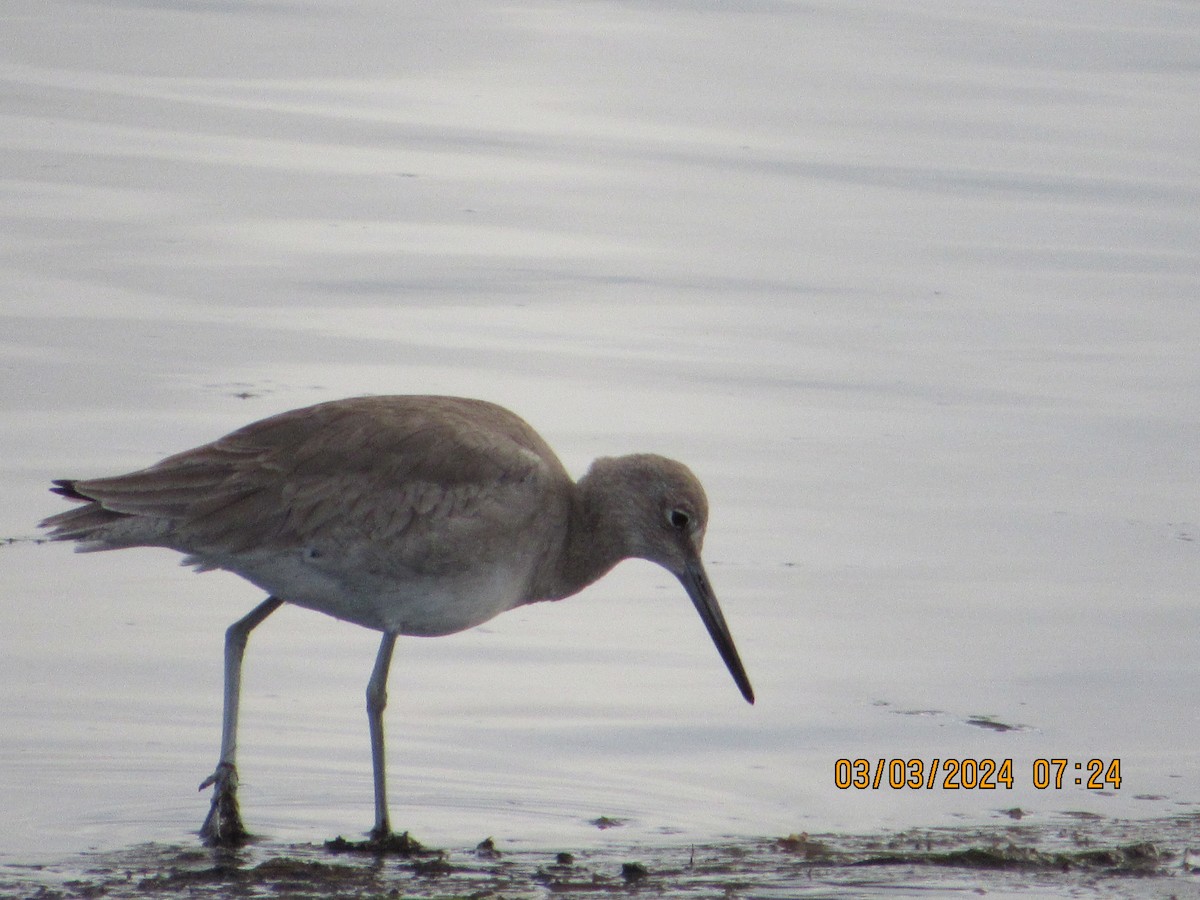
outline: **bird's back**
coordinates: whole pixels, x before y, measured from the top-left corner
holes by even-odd
[[[214,442],[164,459],[154,466],[122,476],[61,482],[59,492],[85,504],[44,521],[54,539],[80,541],[80,550],[162,545],[183,552],[191,565],[231,570],[290,600],[357,621],[343,611],[324,609],[333,595],[348,597],[394,587],[501,578],[494,591],[518,592],[531,575],[526,560],[553,554],[554,529],[564,530],[573,484],[552,450],[526,422],[500,406],[466,398],[423,396],[381,396],[338,400],[290,411],[248,425]],[[321,595],[303,602],[306,589]],[[503,598],[510,606],[527,598]]]

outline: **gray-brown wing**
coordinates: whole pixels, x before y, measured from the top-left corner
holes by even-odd
[[[527,424],[502,408],[478,401],[432,397],[374,397],[335,401],[285,413],[246,426],[213,443],[168,458],[150,468],[122,476],[73,482],[74,492],[95,502],[93,506],[60,514],[43,524],[59,529],[58,537],[105,542],[103,534],[68,533],[71,516],[131,517],[145,522],[146,540],[120,539],[113,547],[141,543],[167,546],[202,557],[321,544],[332,547],[369,542],[394,549],[402,544],[429,557],[430,524],[437,521],[441,533],[468,539],[477,526],[519,528],[533,513],[539,495],[559,490],[568,477],[553,453]],[[109,531],[137,532],[133,522],[112,521]]]

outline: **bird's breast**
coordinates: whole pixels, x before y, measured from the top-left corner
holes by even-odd
[[[383,573],[356,566],[340,567],[337,560],[303,551],[274,554],[247,554],[214,566],[235,572],[269,593],[284,600],[374,630],[414,636],[441,636],[471,628],[523,603],[529,598],[529,566],[518,560],[496,562],[474,569],[469,567],[433,574],[394,567]]]

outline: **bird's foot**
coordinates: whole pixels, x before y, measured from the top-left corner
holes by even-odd
[[[371,831],[365,841],[350,841],[340,836],[325,842],[325,849],[332,853],[359,853],[379,855],[413,856],[430,853],[406,831],[397,834],[388,828],[377,829]]]
[[[200,791],[211,786],[213,790],[210,809],[199,833],[202,840],[207,846],[222,848],[236,848],[246,843],[250,836],[242,822],[236,794],[238,783],[236,768],[232,763],[220,762],[213,773],[200,784]]]

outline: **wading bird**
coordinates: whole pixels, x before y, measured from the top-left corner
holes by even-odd
[[[198,571],[221,569],[240,575],[270,595],[226,631],[223,728],[219,763],[200,788],[214,788],[201,836],[210,845],[236,846],[248,838],[238,810],[236,753],[241,664],[249,633],[285,601],[381,632],[383,639],[366,689],[373,766],[375,818],[371,839],[382,842],[391,836],[387,804],[383,720],[388,672],[397,635],[438,636],[465,630],[523,604],[569,597],[597,580],[625,558],[642,558],[661,565],[681,581],[744,698],[753,704],[753,691],[700,559],[707,518],[707,498],[697,478],[681,463],[650,453],[597,459],[579,482],[573,481],[548,445],[526,422],[502,407],[481,400],[431,396],[374,396],[332,401],[275,415],[130,474],[104,478],[56,480],[54,492],[82,504],[42,521],[53,539],[77,542],[80,551],[159,546],[176,550]]]

